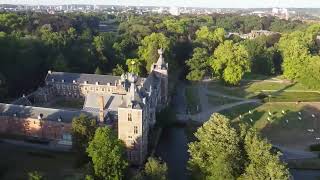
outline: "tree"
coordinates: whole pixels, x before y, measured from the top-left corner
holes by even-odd
[[[207,122],[203,124],[203,126],[199,128],[195,134],[197,141],[193,142],[189,144],[189,152],[191,157],[188,162],[188,166],[191,171],[195,172],[199,172],[199,179],[233,179],[240,174],[239,169],[240,152],[238,146],[240,140],[237,133],[235,129],[231,127],[230,121],[226,117],[222,115],[217,114],[213,114]]]
[[[305,33],[301,32],[295,32],[290,34],[282,36],[279,42],[279,48],[282,54],[283,60],[283,64],[282,64],[284,76],[292,80],[298,79],[301,75],[302,71],[306,65],[307,65],[310,58],[310,55],[308,47],[310,43],[308,39],[306,39]]]
[[[167,171],[168,169],[166,163],[164,163],[157,159],[153,157],[149,157],[147,163],[145,165],[144,172],[146,179],[153,180],[166,180],[167,178]]]
[[[140,59],[136,58],[132,59],[127,59],[126,63],[128,67],[128,71],[137,75],[141,75],[142,73],[142,63]]]
[[[245,40],[243,44],[247,50],[248,52],[252,67],[251,66],[251,71],[254,73],[258,74],[271,75],[275,73],[275,67],[273,58],[274,56],[274,51],[275,51],[273,47],[269,48],[267,46],[267,37],[265,36],[260,36],[262,37],[257,37],[259,38]]]
[[[89,143],[89,147],[88,145],[87,151],[89,155],[92,159],[95,176],[96,176],[102,179],[121,179],[123,176],[126,169],[128,165],[127,161],[125,159],[125,150],[124,145],[117,137],[114,133],[111,128],[107,127],[99,127],[96,131],[93,139]]]
[[[214,73],[220,77],[225,83],[232,85],[236,85],[239,83],[243,76],[245,72],[249,72],[251,64],[250,66],[249,56],[247,51],[244,46],[239,44],[235,44],[231,41],[225,41],[224,43],[218,46],[214,53],[213,57],[211,57],[211,65]]]
[[[28,175],[28,179],[31,180],[43,180],[44,179],[42,174],[37,171],[32,171],[34,172],[29,172]]]
[[[59,54],[55,59],[53,65],[53,69],[56,71],[60,71],[64,72],[68,71],[68,67],[67,62],[63,54]]]
[[[152,33],[151,35],[147,36],[142,40],[141,44],[142,44],[139,48],[138,52],[140,59],[144,61],[146,65],[145,67],[148,72],[149,72],[152,64],[156,62],[159,56],[158,51],[158,49],[162,48],[164,53],[169,51],[170,40],[163,34],[161,33]]]
[[[244,148],[248,158],[248,162],[243,174],[241,175],[239,179],[247,180],[248,179],[255,179],[259,180],[270,179],[289,179],[289,173],[287,168],[279,159],[279,154],[272,154],[271,150],[272,146],[266,140],[261,138],[255,130],[249,129],[246,134],[244,141]]]
[[[0,99],[5,98],[8,92],[8,88],[6,82],[6,78],[5,80],[4,74],[3,76],[0,72]]]
[[[195,42],[198,43],[199,43],[205,48],[207,48],[210,53],[221,43],[224,42],[225,38],[225,34],[226,34],[223,28],[218,28],[214,30],[210,30],[207,26],[203,26],[197,31],[196,32],[196,38]]]
[[[209,58],[209,53],[208,55],[207,49],[203,48],[195,48],[193,51],[193,53],[192,58],[186,61],[187,66],[189,67],[190,71],[187,76],[187,79],[193,81],[198,81],[203,79],[204,75],[208,72],[209,66],[208,62]]]
[[[77,165],[81,165],[87,162],[88,160],[88,156],[86,152],[86,149],[90,141],[93,139],[97,126],[96,120],[92,119],[87,116],[83,114],[82,113],[79,117],[75,117],[72,121],[72,126],[71,131],[72,129],[72,137],[73,145],[72,143],[73,148],[76,152],[77,156]]]
[[[288,168],[279,160],[279,154],[275,154],[271,150],[272,145],[268,143],[268,141],[260,137],[260,134],[253,128],[243,123],[232,124],[229,119],[222,115],[218,114],[213,114],[208,121],[199,128],[195,134],[197,141],[193,142],[189,144],[189,151],[191,158],[189,159],[188,166],[196,177],[196,179],[244,179],[289,179]]]
[[[98,67],[100,66],[98,66],[95,71],[95,74],[102,75],[103,73],[101,69]]]
[[[115,68],[112,70],[112,74],[116,76],[120,76],[125,73],[125,71],[123,67],[121,65],[117,64]]]

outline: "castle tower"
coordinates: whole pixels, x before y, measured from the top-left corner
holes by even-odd
[[[128,160],[133,164],[141,165],[145,161],[147,153],[148,139],[148,133],[149,127],[146,119],[147,119],[144,112],[146,107],[144,105],[143,101],[140,96],[138,90],[136,86],[137,76],[132,74],[128,74],[128,79],[131,84],[128,90],[127,94],[122,101],[122,103],[118,109],[118,139],[123,141],[127,148],[127,152]]]
[[[159,78],[160,78],[161,83],[160,88],[161,86],[160,90],[161,102],[162,105],[166,105],[167,104],[168,92],[168,63],[165,63],[163,56],[163,50],[161,49],[158,50],[159,57],[157,62],[153,64],[152,63],[151,72],[153,73]]]

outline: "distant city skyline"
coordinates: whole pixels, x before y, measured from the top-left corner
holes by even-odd
[[[222,8],[269,8],[273,7],[302,8],[320,8],[320,0],[50,0],[52,1],[44,0],[0,0],[0,4],[16,4],[39,5],[56,5],[73,4],[110,5],[117,5],[140,6],[168,6],[191,7],[199,7]]]

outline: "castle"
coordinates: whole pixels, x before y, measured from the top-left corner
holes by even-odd
[[[142,164],[146,158],[147,152],[149,131],[154,125],[156,121],[155,114],[168,104],[168,65],[164,60],[162,51],[160,48],[158,61],[152,65],[150,72],[147,78],[139,77],[131,73],[124,74],[121,76],[97,75],[93,74],[81,74],[49,71],[45,79],[45,86],[30,95],[24,96],[10,104],[6,104],[0,103],[0,133],[20,135],[50,140],[59,144],[68,145],[72,145],[71,128],[71,123],[73,118],[83,114],[95,119],[102,126],[108,126],[114,128],[118,135],[118,138],[124,142],[127,148],[128,160],[134,164]],[[83,108],[78,110],[70,109],[58,109],[36,106],[31,101],[41,102],[44,104],[61,97],[65,98],[82,99],[84,100]]]

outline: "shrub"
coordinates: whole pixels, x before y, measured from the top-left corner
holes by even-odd
[[[313,144],[311,145],[310,145],[309,149],[310,147],[310,151],[320,151],[320,144]]]

